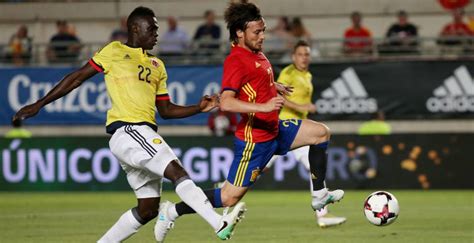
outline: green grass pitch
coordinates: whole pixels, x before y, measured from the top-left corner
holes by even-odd
[[[231,242],[385,242],[474,242],[474,190],[456,191],[393,191],[394,195],[398,198],[401,208],[399,217],[394,224],[384,227],[371,226],[363,216],[362,204],[369,191],[347,191],[344,199],[339,203],[331,206],[332,213],[348,217],[347,223],[337,227],[324,229],[317,228],[313,212],[310,208],[309,192],[303,191],[276,191],[272,192],[254,191],[249,192],[244,199],[248,207],[246,218],[237,228]],[[125,210],[135,205],[135,199],[132,192],[85,192],[83,193],[0,193],[0,242],[95,242],[115,221]],[[210,227],[200,217],[193,215],[180,218],[176,223],[175,229],[170,232],[166,242],[219,242]],[[154,242],[153,231],[154,221],[152,221],[126,242]],[[165,199],[178,200],[174,192],[168,191],[163,194]]]

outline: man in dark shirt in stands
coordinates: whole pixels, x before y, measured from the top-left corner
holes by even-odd
[[[417,51],[416,50],[418,43],[417,41],[418,33],[417,27],[409,22],[408,21],[408,17],[407,13],[403,10],[402,10],[397,13],[398,22],[392,25],[388,30],[386,34],[387,42],[387,47],[385,51],[389,52],[393,52],[404,53]]]
[[[211,10],[207,10],[204,14],[205,19],[205,23],[199,26],[195,34],[193,39],[199,42],[198,49],[198,53],[211,54],[215,49],[219,49],[219,43],[215,42],[218,42],[221,36],[221,30],[219,25],[215,24],[215,13]]]
[[[47,52],[48,60],[52,63],[63,63],[72,62],[76,61],[81,49],[80,40],[73,34],[69,32],[69,28],[68,23],[64,20],[60,20],[56,22],[58,32],[50,39],[50,45]]]

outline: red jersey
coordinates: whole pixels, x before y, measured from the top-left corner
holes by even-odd
[[[272,68],[270,63],[262,52],[254,53],[248,50],[238,46],[232,47],[231,52],[224,62],[222,86],[222,91],[228,90],[232,90],[236,92],[236,98],[243,101],[253,103],[265,103],[278,95],[274,83],[274,77]],[[241,113],[241,119],[237,127],[235,134],[236,137],[242,140],[255,143],[268,141],[274,138],[278,135],[278,110],[266,113]]]
[[[441,35],[446,36],[464,36],[473,35],[473,34],[468,25],[464,23],[460,22],[462,23],[451,23],[446,25],[443,29]]]
[[[358,30],[357,30],[352,27],[345,31],[344,38],[345,36],[345,46],[350,49],[360,49],[369,48],[372,44],[371,36],[371,32],[367,29],[363,27],[362,27]]]

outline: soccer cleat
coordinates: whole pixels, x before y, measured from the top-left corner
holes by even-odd
[[[327,192],[324,196],[320,198],[316,197],[313,197],[312,202],[312,208],[315,210],[319,210],[323,208],[325,206],[331,203],[337,202],[341,200],[342,199],[344,195],[344,191],[339,189],[338,190],[330,191]]]
[[[221,239],[222,240],[226,240],[230,239],[237,224],[244,218],[243,214],[247,211],[246,206],[244,202],[239,202],[239,203],[235,205],[234,209],[229,213],[223,216],[221,222],[221,227],[216,232],[217,237]]]
[[[164,201],[166,202],[161,203],[158,217],[154,230],[156,240],[160,243],[163,242],[167,234],[174,226],[174,221],[170,220],[167,213],[169,208],[174,205],[174,204],[168,201]]]
[[[328,214],[325,215],[321,217],[317,217],[317,222],[320,228],[325,228],[342,224],[346,221],[346,218],[344,217],[339,217]]]

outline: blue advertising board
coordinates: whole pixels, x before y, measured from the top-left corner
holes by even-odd
[[[46,106],[35,118],[27,120],[26,123],[32,125],[90,124],[96,125],[105,123],[106,112],[110,106],[110,101],[107,95],[103,74],[98,74],[64,97]],[[13,114],[23,106],[32,103],[43,96],[63,77],[74,70],[73,68],[0,68],[0,125],[8,125]],[[173,67],[167,68],[168,76],[168,89],[173,102],[180,105],[188,105],[197,103],[203,94],[211,94],[220,92],[220,82],[222,75],[222,66],[187,66],[185,67]],[[163,125],[184,124],[202,125],[207,123],[207,114],[200,114],[191,118],[181,119],[163,120],[158,117],[158,122]]]

